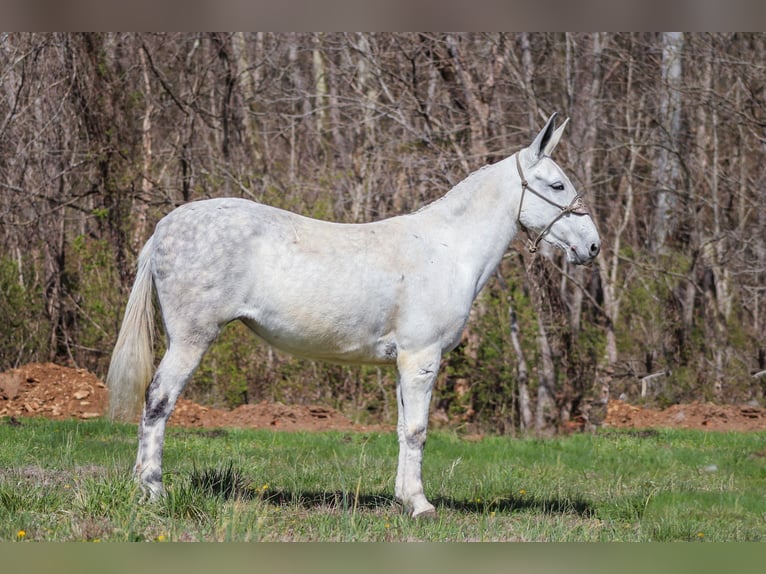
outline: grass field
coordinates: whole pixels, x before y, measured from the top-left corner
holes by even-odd
[[[169,429],[165,452],[165,478],[168,494],[163,503],[138,504],[138,492],[129,475],[136,449],[136,426],[115,425],[99,420],[84,422],[22,419],[20,426],[3,420],[0,428],[0,541],[677,541],[766,541],[766,433],[708,433],[697,431],[610,431],[549,439],[491,437],[470,441],[448,432],[432,432],[429,437],[424,466],[426,493],[438,509],[436,520],[412,521],[393,499],[397,446],[394,434],[326,432],[322,433],[290,433],[266,431]]]

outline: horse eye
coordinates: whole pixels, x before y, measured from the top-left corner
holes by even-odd
[[[564,184],[560,182],[557,182],[550,185],[551,188],[557,191],[563,191],[564,189]]]

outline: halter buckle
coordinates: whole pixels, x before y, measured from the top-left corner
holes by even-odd
[[[568,212],[573,213],[577,215],[588,215],[589,211],[581,195],[578,194],[573,200],[569,207],[565,210]]]

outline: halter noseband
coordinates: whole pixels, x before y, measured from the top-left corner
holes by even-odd
[[[558,204],[530,187],[523,173],[519,157],[520,153],[516,152],[516,165],[521,180],[522,192],[517,214],[516,221],[520,228],[525,231],[529,239],[528,248],[531,254],[537,251],[539,243],[557,221],[564,216],[570,213],[578,215],[588,215],[589,212],[581,195],[577,193],[569,205],[565,206]],[[527,190],[552,205],[562,210],[533,240],[529,229],[521,223],[520,218],[525,194]]]

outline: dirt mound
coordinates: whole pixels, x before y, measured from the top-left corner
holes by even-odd
[[[180,398],[168,424],[177,426],[210,428],[218,427],[253,428],[268,428],[282,430],[306,430],[310,431],[331,430],[373,430],[373,427],[366,427],[356,424],[334,409],[322,406],[291,405],[263,402],[256,404],[243,405],[231,410],[219,409],[201,406],[191,401]]]
[[[643,409],[618,400],[610,400],[604,425],[615,428],[664,428],[703,429],[721,431],[754,431],[766,429],[766,409],[754,406],[734,405],[717,405],[710,403],[694,403],[673,405],[663,410]]]
[[[56,419],[76,418],[81,419],[97,418],[107,412],[108,392],[105,385],[98,377],[84,369],[73,369],[49,363],[26,365],[0,374],[0,417],[41,416]],[[220,427],[265,428],[285,430],[375,430],[389,427],[366,427],[356,424],[334,409],[322,406],[289,405],[263,402],[258,404],[244,405],[232,410],[226,410],[202,406],[181,397],[168,423],[173,426],[209,428]]]
[[[0,374],[0,417],[41,416],[57,419],[77,418],[84,419],[96,418],[104,414],[107,404],[107,388],[98,377],[84,369],[74,369],[47,363],[29,365]],[[202,406],[181,397],[169,422],[172,426],[208,428],[220,427],[265,428],[284,430],[391,430],[390,426],[365,427],[356,424],[334,409],[322,406],[290,405],[262,402],[227,410]],[[646,409],[613,399],[608,405],[604,426],[615,428],[674,428],[746,431],[766,430],[766,409],[752,406],[720,405],[697,403],[675,405],[663,410]]]
[[[107,391],[104,383],[96,376],[83,369],[72,369],[48,363],[46,364],[30,364],[20,368],[0,373],[0,416],[43,416],[55,419],[78,418],[82,419],[97,418],[105,412],[107,401]]]

